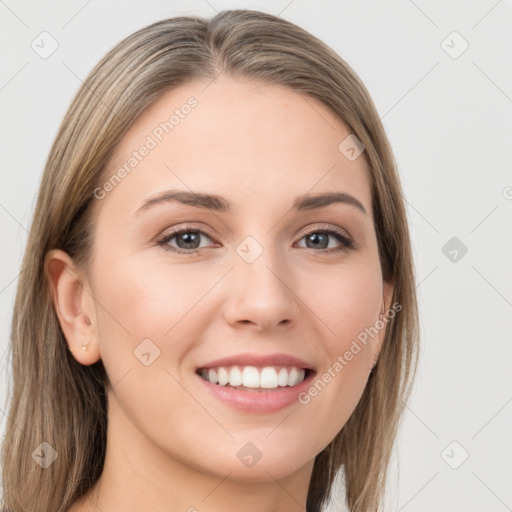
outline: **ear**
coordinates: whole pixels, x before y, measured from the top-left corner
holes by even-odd
[[[379,313],[379,320],[383,322],[384,326],[379,330],[379,334],[375,337],[373,350],[374,352],[374,356],[372,369],[377,364],[379,356],[385,336],[387,330],[387,326],[389,322],[391,304],[394,288],[394,283],[383,281],[383,296],[381,305],[381,309]],[[397,311],[392,310],[391,316],[397,315]]]
[[[49,251],[46,255],[44,264],[46,276],[48,280],[54,306],[69,348],[76,360],[83,365],[91,365],[99,360],[100,356],[97,332],[96,311],[94,300],[89,290],[83,287],[85,279],[81,276],[72,259],[67,253],[58,249]]]

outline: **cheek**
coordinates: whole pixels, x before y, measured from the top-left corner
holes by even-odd
[[[197,306],[200,300],[218,279],[213,272],[191,272],[181,265],[168,265],[156,264],[148,258],[128,257],[116,263],[103,260],[101,267],[96,269],[95,294],[105,308],[99,308],[106,325],[115,329],[122,327],[134,337],[139,336],[162,338],[189,313]]]
[[[115,402],[141,431],[151,433],[152,439],[162,439],[166,428],[176,438],[183,439],[187,438],[186,422],[173,422],[171,418],[192,417],[202,413],[197,404],[176,381],[183,381],[185,367],[182,363],[202,333],[207,330],[208,319],[200,300],[220,278],[224,272],[195,273],[181,265],[155,263],[155,259],[140,257],[127,257],[118,262],[111,261],[106,257],[97,259],[103,263],[95,269],[95,294],[101,306],[97,308],[99,320],[99,340],[102,360],[114,389]]]
[[[203,309],[208,300],[201,300],[222,276],[223,272],[194,272],[185,269],[186,265],[162,265],[143,257],[128,257],[113,261],[106,257],[97,259],[102,263],[96,266],[94,277],[94,293],[97,303],[99,334],[101,357],[109,373],[113,373],[112,379],[119,373],[123,375],[134,363],[140,363],[133,357],[143,342],[151,348],[151,344],[144,340],[150,340],[157,348],[151,349],[160,355],[155,361],[155,365],[169,368],[178,367],[192,345],[196,342],[201,331],[206,332],[208,318]]]
[[[379,332],[372,329],[377,321],[382,303],[382,280],[379,268],[364,264],[339,269],[323,281],[324,286],[308,292],[308,304],[328,328],[324,330],[323,344],[320,348],[325,354],[323,367],[317,374],[310,387],[300,400],[309,411],[310,416],[318,420],[312,428],[323,426],[316,434],[319,439],[329,439],[334,437],[348,420],[360,399],[368,379],[371,365],[374,356],[372,347],[379,339]],[[322,285],[322,278],[316,283]]]
[[[362,334],[366,332],[376,323],[382,304],[382,279],[379,266],[362,263],[340,268],[316,280],[316,286],[306,291],[307,303],[322,321],[326,327],[325,348],[331,360],[335,360],[340,355],[350,349],[353,340],[365,338]],[[369,334],[366,341],[369,346],[373,338]],[[364,347],[363,343],[359,344]]]

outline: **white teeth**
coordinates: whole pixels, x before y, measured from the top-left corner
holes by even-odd
[[[296,385],[297,382],[298,372],[296,368],[292,368],[288,373],[288,386],[292,386]]]
[[[278,382],[279,386],[287,386],[288,384],[288,370],[287,372],[286,368],[283,368],[279,371],[278,378]]]
[[[236,387],[243,386],[249,388],[276,389],[279,387],[292,386],[296,386],[304,380],[305,376],[305,369],[300,369],[296,367],[281,367],[278,369],[272,366],[261,368],[250,366],[241,367],[237,366],[221,367],[206,369],[203,368],[200,373],[204,379],[221,386],[227,386]]]
[[[235,366],[230,369],[229,374],[229,382],[230,386],[241,386],[243,382],[242,373],[242,371],[236,366]]]
[[[229,377],[228,373],[225,368],[221,367],[218,370],[218,381],[219,385],[224,386],[229,382]]]
[[[208,372],[208,378],[210,382],[215,384],[218,380],[216,371],[213,369],[209,369]]]
[[[278,388],[278,379],[276,370],[272,367],[266,367],[261,371],[260,380],[260,387],[265,388]]]
[[[246,366],[242,373],[243,385],[244,387],[255,388],[260,387],[260,376],[258,371],[256,367]]]

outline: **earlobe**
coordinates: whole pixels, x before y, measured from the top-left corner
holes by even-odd
[[[65,252],[59,249],[55,249],[48,252],[45,258],[45,272],[50,290],[54,307],[69,348],[76,360],[83,365],[91,365],[100,359],[96,328],[90,318],[95,318],[94,301],[88,292],[84,290],[83,281],[71,257]]]

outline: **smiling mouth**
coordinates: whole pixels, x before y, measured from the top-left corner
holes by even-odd
[[[267,366],[263,367],[234,365],[232,366],[223,366],[211,368],[200,368],[195,372],[205,380],[215,385],[234,388],[247,391],[267,391],[278,390],[297,386],[305,380],[314,371],[312,370],[295,366]]]

